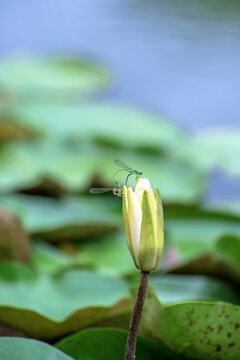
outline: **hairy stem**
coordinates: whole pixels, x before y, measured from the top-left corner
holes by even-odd
[[[137,337],[139,327],[145,298],[147,291],[148,286],[149,272],[143,272],[142,270],[141,275],[141,279],[136,299],[131,319],[129,329],[126,347],[124,360],[134,360],[135,356]]]

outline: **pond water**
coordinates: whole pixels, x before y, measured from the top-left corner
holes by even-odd
[[[240,5],[239,0],[144,0],[67,0],[20,0],[1,0],[0,9],[0,57],[18,54],[80,54],[103,63],[112,70],[113,80],[111,88],[104,96],[105,100],[116,101],[128,104],[158,113],[165,116],[189,131],[197,131],[203,128],[217,126],[230,126],[239,129],[240,103],[239,99],[240,87]],[[233,188],[240,193],[240,186],[233,184]]]

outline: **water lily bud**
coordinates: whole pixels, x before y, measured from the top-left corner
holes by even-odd
[[[163,223],[163,212],[162,203],[159,191],[156,187],[155,190],[155,195],[148,180],[143,178],[139,178],[134,190],[130,187],[123,186],[123,201],[122,208],[124,225],[127,242],[128,247],[137,268],[145,272],[148,272],[156,269],[162,252],[164,240]]]

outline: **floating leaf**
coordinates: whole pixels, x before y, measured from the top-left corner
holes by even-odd
[[[0,171],[1,175],[0,180],[0,189],[1,193],[5,193],[16,190],[29,188],[37,185],[41,182],[42,178],[42,173],[41,164],[36,159],[36,152],[32,146],[31,149],[21,146],[17,144],[9,143],[11,144],[4,144],[0,149]]]
[[[213,248],[211,253],[207,253],[198,257],[176,266],[171,267],[168,269],[168,273],[180,274],[185,275],[205,275],[221,279],[238,288],[240,284],[240,277],[239,266],[236,266],[235,261],[233,262],[231,258],[227,252],[221,254],[221,251],[217,250],[217,240],[216,246]],[[227,237],[223,237],[225,243],[230,236],[225,236]],[[221,241],[222,237],[218,240]]]
[[[122,360],[124,357],[127,335],[126,331],[111,329],[90,329],[79,332],[62,340],[55,345],[60,350],[78,360],[113,360]],[[173,352],[163,345],[151,340],[142,337],[138,337],[136,352],[136,360],[152,360],[161,359],[168,360],[172,359],[176,360],[184,358]]]
[[[80,262],[93,267],[99,272],[103,274],[114,276],[124,276],[135,272],[135,268],[131,257],[127,248],[125,237],[123,233],[118,234],[113,234],[99,238],[95,241],[84,243],[79,245],[78,258]]]
[[[165,275],[163,276],[152,276],[150,279],[150,285],[153,286],[156,293],[159,299],[162,304],[171,304],[179,302],[195,300],[218,301],[222,301],[240,304],[240,295],[230,286],[228,284],[216,279],[210,278],[204,276],[170,275]]]
[[[90,197],[67,197],[59,200],[23,195],[16,195],[14,196],[2,197],[1,201],[4,205],[21,218],[25,227],[30,233],[49,240],[53,241],[81,239],[101,234],[115,230],[119,227],[120,223],[119,211],[115,199]]]
[[[239,160],[240,156],[240,133],[236,131],[233,132],[225,130],[223,131],[215,129],[207,134],[198,136],[195,140],[195,146],[192,148],[194,149],[192,155],[195,160],[201,165],[209,168],[213,168],[213,167],[222,169],[226,171],[231,175],[235,176],[240,174]]]
[[[77,262],[74,256],[70,256],[60,249],[48,243],[44,242],[35,241],[32,242],[31,255],[31,266],[36,270],[40,272],[46,272],[50,274],[53,274],[63,270],[76,264]]]
[[[205,208],[209,210],[217,212],[223,214],[223,215],[227,213],[228,214],[234,216],[239,216],[240,218],[240,203],[237,198],[235,200],[225,201],[219,200],[211,201],[210,203],[206,203]]]
[[[240,333],[240,307],[238,306],[221,302],[207,302],[199,301],[179,303],[165,306],[161,305],[153,289],[150,289],[144,309],[141,325],[141,333],[146,336],[155,338],[164,343],[175,352],[189,357],[198,359],[215,360],[219,359],[234,360],[239,359],[240,353],[240,344],[238,340]]]
[[[79,97],[85,97],[93,92],[102,88],[106,83],[108,79],[107,72],[99,66],[89,63],[77,58],[48,58],[44,59],[33,59],[5,61],[0,63],[0,80],[1,94],[11,102],[20,101],[34,102],[55,101],[65,102],[74,100]]]
[[[78,145],[62,144],[53,142],[9,144],[2,149],[2,155],[0,159],[0,170],[2,175],[0,179],[0,188],[1,192],[6,192],[31,188],[42,183],[44,179],[47,179],[64,189],[70,192],[86,191],[91,185],[93,179],[99,179],[103,185],[110,186],[114,186],[114,175],[119,169],[113,161],[116,158],[120,158],[133,168],[143,172],[143,176],[148,177],[152,184],[158,186],[164,196],[164,200],[175,203],[178,202],[186,204],[192,203],[196,203],[202,195],[205,187],[205,175],[184,161],[158,155],[145,154],[140,152],[129,151],[112,148],[110,152],[108,147],[90,143],[82,143]],[[122,185],[127,177],[127,172],[121,172],[118,176],[118,180]],[[128,182],[134,186],[136,177],[132,176]]]
[[[71,139],[76,143],[90,141],[95,141],[102,144],[119,146],[132,149],[154,149],[162,151],[167,150],[173,150],[181,144],[186,141],[186,136],[172,124],[163,119],[153,115],[132,109],[112,105],[90,104],[82,104],[78,106],[35,106],[19,106],[10,113],[7,114],[12,120],[23,125],[39,134],[60,139]]]
[[[16,264],[0,264],[0,286],[1,290],[0,307],[0,321],[5,324],[13,327],[32,337],[49,339],[58,337],[91,325],[102,320],[129,310],[129,302],[121,300],[128,298],[128,288],[126,283],[121,280],[113,279],[101,276],[86,270],[70,270],[53,277],[51,277],[46,274],[38,274],[33,272],[25,266]]]
[[[224,236],[219,239],[216,244],[216,256],[222,261],[229,267],[235,270],[235,271],[239,276],[239,280],[240,278],[240,238],[239,238],[232,236]]]
[[[24,190],[40,186],[44,181],[49,180],[59,187],[58,184],[63,188],[73,191],[86,190],[90,183],[94,173],[97,155],[97,148],[92,149],[90,144],[79,149],[72,149],[67,146],[49,142],[38,143],[24,142],[19,143],[13,143],[5,144],[0,150],[0,170],[1,174],[0,183],[0,191],[3,193],[19,190]]]
[[[101,182],[107,186],[114,186],[114,175],[119,168],[114,164],[113,159],[120,158],[133,168],[143,172],[143,176],[147,177],[153,185],[159,186],[166,202],[178,202],[186,204],[197,202],[202,195],[205,187],[205,179],[204,175],[183,161],[178,161],[173,158],[164,158],[161,156],[153,156],[135,152],[116,149],[109,150],[108,148],[84,144],[69,151],[64,151],[56,152],[56,156],[48,153],[48,166],[45,167],[45,175],[57,183],[71,191],[84,190],[90,186],[91,180],[97,177]],[[127,174],[126,172],[121,172],[117,178],[120,184],[124,184]],[[135,178],[133,175],[128,182],[135,187]]]
[[[6,360],[50,360],[74,360],[59,350],[48,344],[38,341],[30,339],[19,338],[9,337],[0,337],[0,358]]]
[[[240,331],[240,307],[229,304],[221,303],[193,302],[191,303],[185,303],[163,307],[160,313],[158,335],[160,339],[174,351],[192,357],[200,359],[217,360],[215,359],[236,360],[240,359],[240,345],[239,341]]]
[[[51,158],[51,152],[48,156],[47,176],[57,183],[71,191],[85,190],[87,186],[89,187],[92,179],[97,179],[106,186],[114,186],[114,175],[119,168],[116,165],[113,160],[117,158],[121,159],[133,168],[143,172],[143,176],[147,177],[153,185],[158,186],[161,190],[164,200],[168,202],[189,204],[197,202],[202,195],[205,187],[205,179],[204,175],[183,161],[179,161],[172,158],[165,158],[161,156],[153,156],[136,152],[117,149],[111,149],[101,146],[88,145],[85,144],[79,147],[73,148],[71,152],[65,151],[65,154],[60,151],[55,156]],[[117,177],[120,184],[124,184],[127,174],[126,172],[120,172]],[[135,186],[135,177],[131,176],[128,183],[130,185]]]
[[[226,213],[225,214],[218,212],[205,209],[199,209],[175,208],[165,209],[165,215],[166,233],[171,243],[177,250],[181,261],[187,261],[204,254],[214,249],[215,243],[222,235],[233,235],[240,236],[240,225],[239,216]]]

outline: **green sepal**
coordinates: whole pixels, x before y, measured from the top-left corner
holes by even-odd
[[[163,230],[164,228],[164,221],[163,208],[161,196],[158,188],[156,186],[155,188],[156,198],[157,208],[158,216],[160,217],[162,225]]]
[[[162,253],[164,242],[164,224],[163,209],[162,202],[159,190],[156,186],[155,189],[156,196],[157,214],[157,238],[156,236],[157,244],[157,252],[156,267],[157,267],[160,257]]]
[[[157,237],[156,216],[156,207],[154,201],[149,192],[146,189],[143,194],[142,201],[142,220],[140,240],[140,246],[138,260],[139,258],[140,270],[148,272],[156,268],[157,250],[157,242],[156,235]]]

